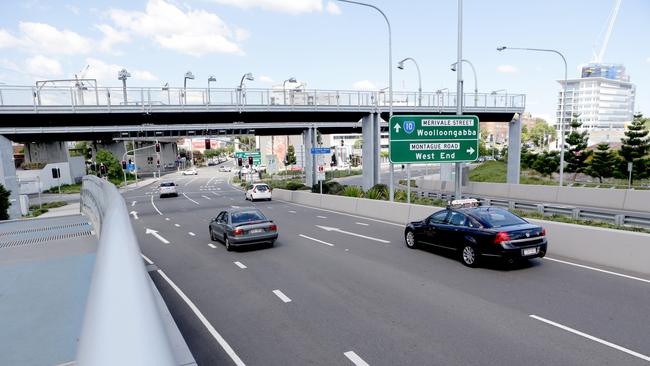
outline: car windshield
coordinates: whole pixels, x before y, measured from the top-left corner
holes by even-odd
[[[479,209],[472,210],[472,214],[478,217],[482,221],[489,227],[501,227],[515,225],[525,224],[527,222],[519,217],[506,210],[497,208],[481,208]]]
[[[232,212],[231,217],[232,224],[238,224],[256,221],[263,221],[267,218],[259,211],[242,211],[240,212]]]
[[[172,187],[176,185],[172,182],[164,182],[160,184],[160,187]]]

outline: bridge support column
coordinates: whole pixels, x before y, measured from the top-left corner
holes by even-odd
[[[9,219],[16,219],[21,217],[20,203],[19,198],[19,188],[13,155],[13,149],[11,141],[4,136],[0,135],[0,182],[7,190],[11,191],[9,199],[10,201],[10,205],[8,209]]]
[[[303,153],[304,161],[304,165],[303,167],[305,175],[305,185],[311,187],[315,184],[313,170],[314,172],[314,161],[313,156],[311,153],[311,149],[313,146],[313,130],[310,128],[303,132],[303,139],[304,155]]]
[[[508,156],[507,163],[507,183],[512,184],[519,184],[520,180],[520,166],[521,144],[521,114],[516,114],[514,119],[509,122]]]
[[[366,115],[362,118],[362,139],[363,143],[362,148],[362,162],[363,166],[362,173],[362,186],[365,191],[380,183],[380,119],[379,114],[374,113]]]
[[[55,141],[53,142],[33,142],[25,143],[24,149],[25,163],[53,163],[68,162],[69,155],[67,146],[65,141]]]
[[[93,157],[95,157],[97,152],[101,150],[106,150],[110,152],[118,161],[121,161],[126,151],[126,147],[124,141],[93,141],[92,144]]]

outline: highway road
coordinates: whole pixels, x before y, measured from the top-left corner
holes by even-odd
[[[557,261],[550,242],[550,259],[537,259],[514,268],[491,264],[473,270],[463,266],[452,256],[439,251],[411,250],[404,246],[402,225],[276,201],[251,203],[244,200],[244,193],[228,184],[229,173],[219,173],[215,167],[200,169],[197,177],[166,176],[179,184],[180,197],[159,199],[153,185],[124,193],[138,239],[152,276],[199,365],[604,365],[647,365],[650,361],[650,282],[637,277],[626,277]],[[209,241],[208,223],[222,208],[255,206],[278,224],[280,236],[274,248],[261,247],[229,252],[218,242]]]

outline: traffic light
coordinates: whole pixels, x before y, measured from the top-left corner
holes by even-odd
[[[157,160],[157,168],[160,168],[160,160]]]
[[[125,170],[127,169],[127,162],[124,160],[122,160],[121,163],[122,165],[122,169]]]
[[[55,179],[56,179],[60,178],[60,170],[57,166],[57,168],[52,168],[52,178]]]
[[[156,153],[160,153],[161,149],[160,148],[160,144],[158,143],[155,144],[155,149]]]
[[[243,160],[240,156],[238,159],[238,166],[241,166],[239,167],[243,166]]]
[[[210,150],[211,148],[211,140],[209,139],[205,139],[205,148],[206,150]]]
[[[248,157],[248,162],[249,166],[253,166],[253,157],[254,156],[250,155]]]
[[[107,172],[107,167],[102,163],[101,162],[100,169],[100,174],[105,175]]]

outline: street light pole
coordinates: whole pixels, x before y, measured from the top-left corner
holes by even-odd
[[[241,79],[240,81],[239,88],[239,104],[242,105],[243,103],[243,88],[244,80],[254,81],[254,78],[252,73],[248,72],[249,73],[244,74]]]
[[[392,66],[392,33],[391,26],[389,20],[384,12],[379,8],[373,5],[365,3],[349,0],[338,0],[338,1],[362,6],[369,7],[377,11],[382,15],[386,22],[388,29],[388,61],[389,83],[389,120],[393,113],[393,89]],[[389,200],[392,201],[394,200],[394,167],[393,163],[390,163],[390,171],[389,194]]]
[[[125,106],[128,105],[127,94],[126,83],[126,79],[132,75],[125,69],[123,69],[118,72],[118,80],[121,80],[123,85],[123,101]]]
[[[406,58],[399,62],[397,68],[401,70],[405,69],[404,68],[404,62],[408,60],[412,61],[415,64],[418,76],[418,106],[422,106],[422,92],[421,75],[419,66],[417,62],[413,58],[409,57]]]
[[[477,106],[478,100],[477,76],[476,71],[474,66],[470,61],[466,59],[463,59],[460,61],[469,64],[473,72],[474,80],[474,99],[475,105],[473,106]],[[451,65],[451,69],[452,71],[456,71],[457,62],[456,62]]]
[[[456,115],[463,115],[463,90],[462,67],[462,0],[458,0],[458,19],[457,54],[457,82],[456,105]],[[462,163],[457,162],[455,165],[455,199],[462,199]]]
[[[196,77],[191,73],[193,72],[189,71],[185,73],[184,78],[183,98],[183,102],[186,106],[187,102],[186,87],[186,83],[188,79],[192,80]]]
[[[162,88],[162,90],[167,92],[168,100],[168,105],[172,104],[171,103],[170,94],[169,84],[167,82]]]
[[[212,75],[210,75],[208,79],[208,90],[207,88],[208,96],[207,101],[209,105],[211,102],[210,85],[211,82],[216,82],[216,78]]]
[[[295,77],[290,77],[290,78],[284,81],[283,84],[283,104],[287,105],[286,104],[286,84],[287,82],[296,83],[296,81]]]
[[[563,185],[564,165],[565,143],[565,135],[564,131],[565,119],[565,115],[564,117],[566,107],[565,104],[566,100],[567,72],[568,68],[565,56],[560,52],[556,50],[552,49],[526,48],[522,48],[501,46],[497,48],[497,51],[502,51],[507,49],[512,50],[520,50],[542,52],[549,52],[554,53],[560,56],[564,64],[564,82],[562,85],[562,95],[560,119],[561,148],[560,158],[559,185],[561,188]]]

